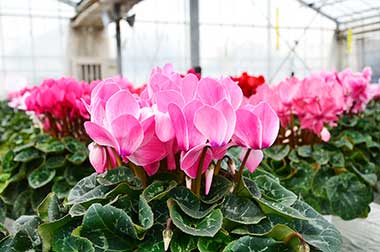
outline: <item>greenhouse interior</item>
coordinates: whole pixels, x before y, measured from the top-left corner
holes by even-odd
[[[197,252],[288,252],[379,252],[380,246],[380,0],[31,0],[0,0],[0,252],[7,252]]]

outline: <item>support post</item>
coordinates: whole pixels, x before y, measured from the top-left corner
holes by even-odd
[[[271,11],[271,0],[267,0],[267,47],[267,79],[268,81],[271,76],[271,72],[272,64],[271,60],[272,42],[272,35],[271,16],[272,18]]]
[[[334,43],[332,55],[334,55],[336,60],[335,59],[335,64],[336,70],[341,71],[343,68],[344,63],[345,59],[344,60],[345,55],[343,51],[344,44],[343,41],[342,34],[339,29],[336,29],[336,30],[334,34],[334,39],[335,45]]]
[[[199,44],[200,40],[199,25],[199,0],[189,0],[190,14],[190,50],[191,66],[193,67],[200,66],[200,49]]]
[[[122,69],[122,59],[121,40],[120,24],[121,18],[121,7],[119,3],[116,3],[114,7],[115,15],[115,25],[116,37],[117,55],[117,66],[118,74],[121,78],[123,76]]]

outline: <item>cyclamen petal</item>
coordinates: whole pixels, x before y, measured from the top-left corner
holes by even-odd
[[[207,139],[195,126],[194,123],[194,119],[195,113],[203,104],[198,100],[194,100],[185,105],[184,109],[183,107],[183,112],[186,120],[187,126],[188,135],[189,143],[189,148],[191,148],[198,145],[206,143]]]
[[[222,112],[215,108],[208,105],[205,105],[199,109],[195,114],[194,121],[195,126],[209,141],[211,146],[220,146],[226,144],[225,139],[226,134],[228,127],[227,121],[225,117]]]
[[[253,173],[255,170],[260,164],[263,158],[263,152],[260,150],[251,150],[246,163],[246,166],[249,171],[249,172]],[[244,150],[246,151],[242,151],[240,158],[241,162],[243,160],[245,155],[248,150]]]
[[[180,107],[181,109],[184,105],[184,101],[181,95],[178,91],[172,90],[164,90],[166,91],[161,91],[156,94],[156,98],[157,106],[158,110],[162,112],[167,112],[168,110],[168,105],[172,103],[173,103]]]
[[[279,119],[276,113],[267,103],[263,102],[262,102],[253,108],[253,112],[257,115],[261,122],[262,128],[262,148],[267,148],[271,146],[273,144],[277,137],[279,130],[280,124]]]
[[[157,136],[162,142],[166,142],[174,138],[175,137],[175,133],[172,124],[171,120],[168,113],[164,113],[157,111],[155,115],[155,131],[157,135]]]
[[[186,152],[182,152],[181,155],[181,163],[180,161],[181,168],[186,174],[188,176],[194,180],[197,176],[199,165],[200,160],[203,149],[208,145],[204,144],[200,145],[196,146],[188,151]],[[212,160],[212,153],[210,149],[208,148],[206,152],[202,169],[202,174],[206,171],[210,164]]]
[[[222,83],[225,87],[229,94],[231,104],[235,110],[239,108],[242,103],[243,99],[243,93],[241,89],[235,82],[230,79],[232,78],[224,78],[222,81]]]
[[[205,195],[208,195],[211,187],[214,173],[214,166],[212,165],[211,164],[210,168],[207,169],[205,173]]]
[[[181,109],[176,104],[172,103],[168,105],[168,110],[175,134],[177,140],[178,146],[180,150],[188,150],[189,148],[189,144],[188,127],[185,116]]]
[[[153,122],[148,128],[144,130],[144,138],[143,142],[137,150],[127,158],[131,161],[137,165],[141,166],[145,166],[159,161],[166,157],[168,154],[168,149],[165,143],[161,142],[158,138],[155,133],[155,126]]]
[[[119,145],[118,153],[123,157],[126,157],[135,152],[140,146],[144,138],[144,134],[143,129],[140,123],[136,118],[131,115],[122,115],[114,119],[111,123],[112,133]]]
[[[91,94],[91,101],[98,99],[103,100],[101,101],[106,101],[115,93],[120,90],[120,88],[115,82],[106,80],[96,85]]]
[[[99,145],[107,146],[112,147],[116,149],[119,149],[119,145],[116,140],[111,134],[108,130],[92,122],[85,122],[84,125],[86,132],[91,139],[92,139]]]
[[[159,170],[160,162],[156,162],[151,164],[146,165],[143,167],[145,171],[148,175],[149,176],[151,176],[155,174]]]
[[[228,97],[226,91],[226,90],[221,83],[214,79],[210,78],[204,78],[199,81],[198,88],[198,96],[202,102],[209,105],[213,105],[227,97]]]
[[[90,143],[88,147],[89,151],[89,160],[91,164],[94,168],[97,173],[103,173],[106,171],[107,167],[106,168],[107,160],[107,156],[105,147],[100,146],[94,143]]]
[[[105,106],[106,114],[107,121],[110,122],[121,115],[128,114],[133,116],[136,118],[140,117],[139,116],[139,105],[134,96],[127,90],[121,90],[111,96],[107,101]]]
[[[118,166],[117,158],[116,157],[117,155],[111,147],[105,147],[106,149],[107,155],[110,162],[111,167],[114,168]]]
[[[196,93],[197,95],[198,83],[198,79],[195,75],[191,74],[189,74],[185,76],[182,81],[182,89],[181,87],[182,96],[183,96],[186,103],[190,102],[195,99]]]
[[[227,122],[227,128],[225,133],[224,142],[227,143],[230,141],[235,130],[236,122],[236,113],[233,108],[231,104],[225,99],[223,99],[223,100],[216,104],[215,107],[217,109],[222,112]]]
[[[95,101],[94,102],[90,107],[91,121],[99,125],[104,125],[105,117],[105,110],[103,102],[99,99]]]
[[[248,110],[242,108],[237,110],[236,114],[237,118],[236,122],[235,135],[237,138],[239,145],[243,145],[244,147],[248,147],[252,149],[262,149],[262,125],[260,119],[252,112]]]

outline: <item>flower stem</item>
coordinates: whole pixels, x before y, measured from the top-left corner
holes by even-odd
[[[143,168],[137,166],[133,163],[132,162],[128,162],[129,166],[132,170],[135,175],[141,179],[143,188],[146,188],[147,184],[148,183],[146,174]]]
[[[201,182],[202,174],[202,170],[206,154],[207,150],[207,146],[205,147],[204,147],[201,155],[199,163],[197,172],[197,176],[194,183],[193,184],[193,191],[197,197],[200,197]]]
[[[290,146],[294,149],[297,144],[297,137],[294,131],[295,123],[294,115],[292,113],[291,115],[290,125],[291,129],[290,142]]]
[[[237,185],[240,181],[242,176],[243,170],[245,166],[251,151],[251,149],[248,149],[239,168],[238,172],[236,174],[235,178],[235,182]]]
[[[219,160],[218,160],[215,167],[214,174],[214,175],[218,175],[221,168],[221,164],[223,160],[223,158]]]

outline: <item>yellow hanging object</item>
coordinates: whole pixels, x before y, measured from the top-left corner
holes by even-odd
[[[352,28],[348,29],[347,34],[347,50],[348,54],[351,54],[352,52],[352,29],[350,29]]]
[[[275,26],[276,38],[276,50],[280,49],[279,48],[279,8],[276,8],[276,22]]]

